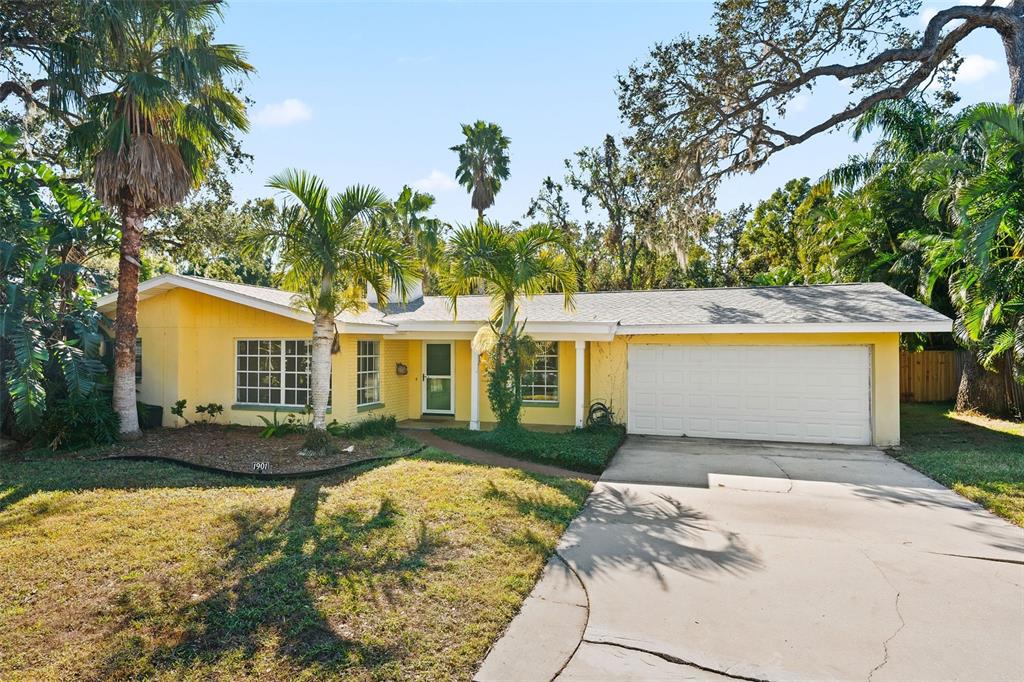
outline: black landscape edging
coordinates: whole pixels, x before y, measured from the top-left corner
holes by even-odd
[[[135,461],[146,461],[177,464],[195,470],[207,473],[212,473],[251,480],[293,480],[319,477],[336,473],[361,465],[369,463],[394,460],[415,455],[426,449],[426,444],[405,454],[389,456],[373,457],[318,470],[296,472],[274,473],[253,473],[230,470],[195,463],[180,459],[151,455],[115,455],[89,460],[96,462],[108,460]]]

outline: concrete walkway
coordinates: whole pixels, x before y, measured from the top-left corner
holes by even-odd
[[[402,434],[425,445],[439,449],[475,463],[490,466],[518,469],[532,473],[551,476],[597,481],[598,477],[591,474],[577,472],[558,467],[505,456],[499,454],[446,440],[441,438],[429,431],[418,429],[399,429]]]
[[[1024,532],[873,448],[796,445],[630,437],[560,542],[558,553],[502,639],[493,648],[476,676],[476,680],[651,680],[655,679],[762,680],[1020,680],[1024,666]]]

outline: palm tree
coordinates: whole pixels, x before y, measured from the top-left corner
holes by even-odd
[[[492,324],[497,336],[490,378],[489,392],[492,405],[501,425],[506,426],[517,424],[521,401],[519,391],[519,367],[521,358],[516,341],[520,331],[515,325],[519,299],[551,291],[562,291],[566,309],[572,308],[577,286],[576,270],[573,264],[570,243],[565,232],[544,224],[537,224],[518,232],[489,221],[480,220],[475,224],[458,228],[446,248],[444,259],[448,266],[439,276],[439,288],[450,300],[457,318],[458,297],[482,290],[491,296],[493,311]],[[500,408],[495,393],[503,386],[513,394],[511,400],[503,396],[507,409]]]
[[[430,275],[436,268],[441,256],[443,243],[441,235],[446,226],[438,218],[428,218],[425,214],[434,206],[435,198],[431,194],[418,192],[405,185],[397,200],[393,203],[388,212],[388,220],[394,233],[405,245],[414,248],[422,265],[421,272],[424,290],[428,287]]]
[[[966,363],[957,398],[957,410],[977,409],[995,414],[1024,411],[1024,405],[1015,404],[1013,380],[1024,382],[1024,184],[1024,108],[1012,105],[982,104],[965,111],[958,124],[964,140],[950,151],[921,159],[919,173],[934,189],[925,205],[935,218],[941,211],[954,215],[956,230],[952,237],[931,239],[928,262],[934,278],[948,277],[951,296],[959,314],[954,329],[960,341],[978,357]],[[982,366],[996,372],[982,372]]]
[[[456,172],[456,180],[472,195],[471,206],[478,211],[478,220],[483,220],[484,211],[494,204],[495,196],[501,188],[501,183],[509,177],[509,161],[508,150],[510,139],[504,135],[499,125],[479,120],[472,124],[462,124],[462,131],[465,138],[465,143],[451,147],[459,156],[459,163]]]
[[[217,154],[232,144],[234,132],[248,130],[244,102],[224,84],[227,74],[245,75],[252,70],[239,46],[211,43],[220,8],[204,0],[156,0],[148,2],[99,2],[86,4],[82,21],[91,40],[64,45],[57,51],[51,71],[57,97],[80,111],[84,121],[70,130],[69,144],[79,152],[84,166],[90,171],[96,196],[120,215],[121,231],[115,335],[113,406],[119,417],[122,437],[138,436],[134,371],[137,328],[137,298],[142,230],[145,219],[158,209],[180,203],[201,181]]]
[[[322,179],[303,171],[287,170],[268,181],[268,187],[288,193],[294,201],[282,208],[281,227],[264,226],[255,237],[280,252],[280,261],[284,269],[284,284],[313,315],[311,374],[312,427],[306,441],[306,451],[321,452],[330,449],[326,429],[326,410],[330,387],[331,351],[335,335],[335,317],[345,311],[358,311],[366,308],[366,287],[374,289],[380,305],[386,306],[392,286],[404,299],[409,285],[414,281],[415,257],[387,230],[381,219],[390,204],[377,188],[355,185],[332,197]]]

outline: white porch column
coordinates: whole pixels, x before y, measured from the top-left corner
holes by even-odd
[[[471,388],[470,415],[469,430],[480,430],[479,411],[479,390],[480,379],[479,374],[480,354],[473,348],[471,362]]]
[[[575,393],[575,399],[576,405],[575,416],[576,428],[583,428],[585,416],[585,353],[586,341],[576,339],[575,344],[576,355],[575,362],[575,376],[576,380]]]

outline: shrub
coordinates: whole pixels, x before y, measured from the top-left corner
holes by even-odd
[[[185,421],[186,424],[191,422],[188,418],[184,416],[184,411],[187,406],[187,399],[178,399],[170,409],[170,412],[175,416]]]
[[[195,409],[197,415],[203,415],[202,419],[202,423],[210,423],[215,422],[218,415],[222,414],[224,409],[222,404],[212,402],[204,405],[197,405]]]
[[[109,395],[98,394],[84,398],[66,398],[54,400],[46,409],[36,435],[36,440],[39,445],[55,450],[62,449],[75,449],[109,444],[117,441],[119,434],[119,420],[111,405]]]
[[[463,428],[444,428],[434,429],[434,433],[443,438],[460,443],[490,450],[518,458],[561,466],[572,470],[598,474],[602,472],[624,438],[626,429],[617,425],[607,426],[596,426],[556,433],[529,431],[521,427],[501,429],[493,431],[473,431]]]
[[[513,324],[508,334],[497,336],[492,354],[493,358],[486,371],[488,379],[488,398],[501,430],[518,428],[523,401],[521,386],[524,367],[527,366],[536,350],[534,340]]]
[[[333,421],[328,427],[328,431],[334,436],[357,440],[370,437],[378,437],[390,435],[396,430],[397,424],[396,418],[392,415],[387,415],[344,424]]]
[[[278,418],[278,412],[276,409],[273,414],[273,420],[268,419],[262,415],[258,415],[260,419],[264,422],[265,426],[260,433],[260,437],[267,439],[277,437],[282,437],[300,432],[306,429],[308,425],[301,420],[297,414],[293,413],[289,413],[282,422]]]

